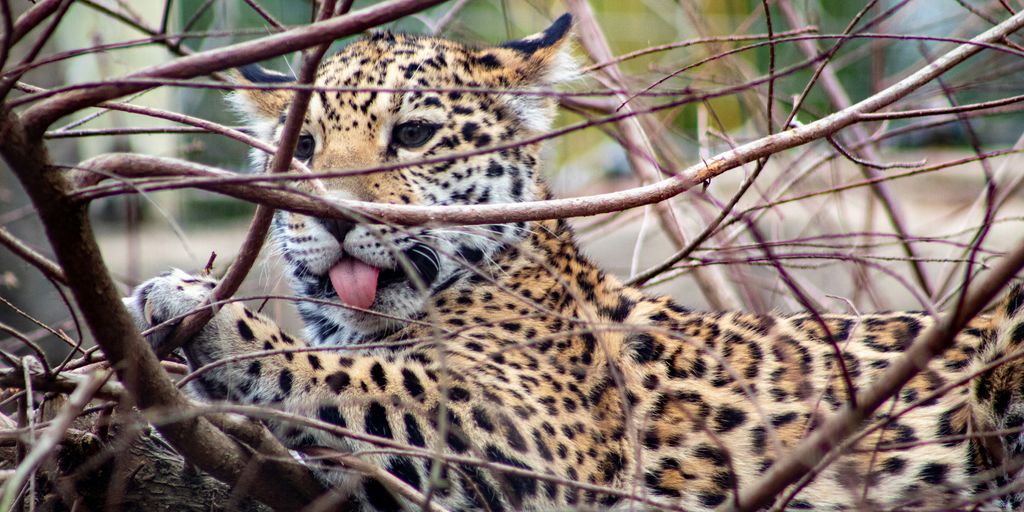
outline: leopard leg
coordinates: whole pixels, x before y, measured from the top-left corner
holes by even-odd
[[[316,419],[324,429],[278,418],[266,423],[287,446],[299,450],[312,446],[323,446],[356,455],[420,492],[427,492],[428,482],[436,482],[432,498],[449,509],[520,509],[554,505],[555,492],[532,479],[459,462],[441,464],[439,474],[433,469],[437,456],[470,457],[519,470],[536,468],[545,472],[545,458],[536,447],[524,444],[513,452],[507,448],[509,438],[523,440],[526,425],[505,410],[501,403],[514,400],[499,387],[481,385],[459,371],[444,373],[425,352],[376,352],[347,348],[314,348],[282,331],[274,322],[235,303],[224,306],[187,347],[186,355],[191,368],[201,370],[196,386],[206,398],[264,405],[299,417]],[[174,271],[141,285],[127,303],[142,327],[188,312],[198,306],[210,289],[209,280]],[[399,510],[403,501],[378,479],[366,478],[349,469],[309,461],[315,471],[346,499],[372,510]]]

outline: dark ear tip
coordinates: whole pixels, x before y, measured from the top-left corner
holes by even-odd
[[[381,30],[372,32],[368,40],[375,41],[381,41],[391,43],[393,43],[397,41],[396,37],[390,29]]]
[[[502,44],[501,47],[507,48],[519,51],[526,54],[531,54],[542,48],[546,48],[551,46],[563,39],[565,35],[572,26],[573,18],[570,13],[565,13],[557,19],[537,37],[511,41]]]
[[[268,70],[256,64],[249,64],[236,68],[244,79],[253,83],[277,83],[292,82],[296,79],[288,75]]]
[[[572,14],[567,12],[563,14],[553,22],[549,28],[544,31],[546,35],[550,34],[552,36],[545,37],[546,40],[549,37],[553,36],[555,41],[559,40],[571,27],[573,22],[573,18]]]

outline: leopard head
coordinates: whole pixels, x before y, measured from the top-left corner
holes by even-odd
[[[295,156],[321,177],[328,199],[349,199],[393,204],[450,205],[521,202],[548,197],[540,173],[538,142],[518,144],[548,130],[555,114],[555,100],[539,92],[575,76],[575,65],[567,50],[572,17],[564,14],[543,32],[496,46],[480,48],[441,38],[382,32],[352,43],[320,65]],[[365,218],[354,220],[323,219],[282,211],[275,218],[273,236],[298,295],[340,301],[346,308],[306,302],[299,305],[311,338],[322,345],[354,343],[395,327],[397,320],[421,317],[427,298],[525,238],[529,230],[521,223],[465,227],[393,226]],[[230,98],[256,135],[272,143],[279,138],[293,92],[284,87],[237,90]],[[244,84],[289,85],[295,78],[252,65],[240,69],[239,81]],[[266,169],[268,157],[254,152],[256,167]],[[377,172],[366,171],[383,165],[389,170]]]

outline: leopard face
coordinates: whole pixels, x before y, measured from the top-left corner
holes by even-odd
[[[314,83],[319,89],[311,99],[294,155],[322,177],[328,199],[351,199],[393,204],[440,205],[520,202],[548,197],[539,179],[538,143],[516,144],[549,129],[554,113],[554,101],[542,95],[521,94],[524,90],[548,87],[571,76],[574,68],[565,48],[571,18],[563,17],[542,33],[495,47],[477,48],[448,40],[404,34],[379,33],[350,45],[321,64]],[[365,219],[349,222],[280,212],[274,221],[273,238],[287,265],[291,282],[299,296],[338,300],[351,308],[330,307],[309,303],[299,305],[310,337],[318,343],[343,345],[386,332],[400,319],[420,316],[426,299],[467,273],[472,265],[487,265],[495,255],[528,235],[525,224],[499,224],[470,227],[395,227]],[[292,93],[282,89],[247,89],[234,94],[234,103],[249,119],[254,131],[267,141],[276,142],[281,132]],[[252,66],[241,69],[241,82],[287,84],[294,79]],[[268,158],[260,154],[255,157],[257,166],[266,168]],[[389,169],[382,172],[365,171],[382,165]],[[387,313],[385,318],[359,309]]]

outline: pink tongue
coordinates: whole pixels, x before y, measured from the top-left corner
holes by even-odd
[[[368,310],[374,301],[380,269],[366,264],[354,258],[346,256],[331,268],[328,273],[333,286],[340,300],[347,305]]]

